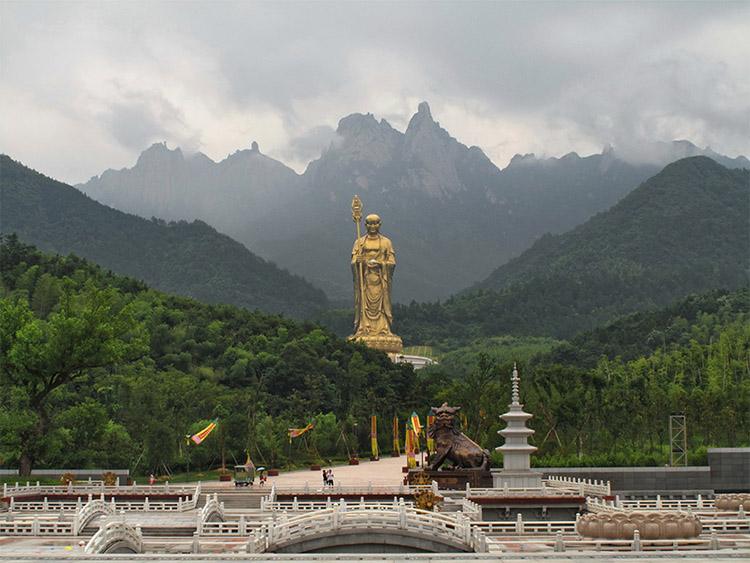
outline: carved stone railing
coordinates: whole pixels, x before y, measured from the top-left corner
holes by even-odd
[[[518,514],[515,521],[473,521],[471,525],[481,530],[489,536],[500,535],[504,536],[509,535],[554,536],[558,533],[567,534],[576,534],[576,521],[527,521],[523,520],[522,515]]]
[[[549,488],[567,490],[576,493],[581,496],[609,496],[611,493],[611,485],[609,481],[571,477],[550,475],[548,478],[543,480],[543,485]]]
[[[102,515],[106,516],[115,514],[116,510],[114,504],[100,499],[90,500],[85,506],[75,514],[73,521],[73,535],[80,535],[81,531],[95,518]]]
[[[143,553],[143,541],[140,529],[129,525],[123,522],[111,522],[100,528],[87,544],[84,551],[87,554],[124,553]]]
[[[208,495],[206,502],[201,511],[197,514],[196,531],[198,535],[203,534],[203,527],[206,523],[213,522],[221,522],[225,521],[225,515],[224,504],[218,500],[218,492],[213,495]]]
[[[265,511],[280,511],[303,512],[314,510],[321,510],[333,508],[337,504],[343,502],[352,508],[357,507],[363,509],[376,510],[381,509],[389,509],[399,504],[399,499],[395,497],[390,502],[382,501],[369,501],[361,496],[359,502],[349,501],[342,499],[333,499],[329,496],[325,501],[310,501],[300,500],[296,497],[289,501],[277,501],[273,502],[263,499],[261,509]],[[403,501],[407,506],[414,507],[414,501]]]
[[[115,494],[111,494],[109,503],[114,501],[117,510],[138,511],[187,511],[196,509],[201,492],[201,484],[199,484],[184,497],[180,496],[175,500],[161,500],[158,496],[155,500],[146,495],[143,499],[132,499],[127,497],[118,499]],[[15,497],[9,497],[9,511],[28,511],[66,511],[81,510],[83,503],[80,496],[75,500],[50,498],[45,496],[42,500],[19,500]],[[99,500],[104,500],[105,493],[101,489],[98,493]],[[88,492],[86,502],[91,502],[95,495]]]
[[[78,495],[85,496],[90,493],[96,495],[103,493],[107,496],[128,494],[133,495],[158,495],[162,494],[190,496],[194,489],[192,485],[183,485],[175,486],[167,482],[162,485],[127,485],[105,486],[102,481],[91,480],[82,484],[56,485],[41,485],[38,481],[34,483],[28,482],[24,484],[15,483],[15,485],[3,484],[2,498],[19,497],[32,495]]]
[[[62,521],[55,517],[45,518],[36,517],[29,519],[15,519],[15,518],[0,520],[0,536],[73,536],[73,522],[69,521]]]
[[[618,495],[615,498],[615,503],[618,507],[634,510],[674,510],[681,511],[689,509],[695,511],[710,511],[716,509],[715,500],[703,498],[699,493],[695,498],[675,499],[664,499],[659,495],[652,499],[620,499]]]

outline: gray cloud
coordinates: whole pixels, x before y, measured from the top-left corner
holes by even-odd
[[[323,125],[314,127],[306,131],[301,135],[291,138],[285,147],[277,152],[279,158],[286,162],[305,163],[316,158],[326,149],[339,143],[341,138],[332,127]]]
[[[420,100],[429,100],[436,119],[463,143],[480,145],[500,167],[517,151],[550,154],[597,151],[609,143],[634,158],[648,142],[685,138],[731,155],[750,153],[748,100],[750,96],[750,4],[745,2],[459,3],[394,2],[76,3],[5,2],[0,7],[0,66],[0,146],[15,157],[64,180],[79,181],[106,168],[130,165],[150,141],[162,140],[220,158],[256,138],[265,152],[287,159],[299,170],[327,144],[340,117],[353,112],[372,112],[403,129]]]

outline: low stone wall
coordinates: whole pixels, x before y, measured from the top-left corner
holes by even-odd
[[[667,467],[590,467],[568,468],[534,468],[545,477],[552,475],[581,478],[606,480],[611,483],[612,493],[645,493],[662,494],[667,493],[750,492],[750,448],[713,448],[708,450],[708,466]]]
[[[540,468],[535,470],[542,472],[543,476],[556,475],[610,481],[612,493],[634,492],[655,493],[672,491],[677,492],[687,491],[704,493],[712,491],[710,467],[613,467],[599,468],[595,467],[587,468]]]
[[[90,478],[93,480],[101,480],[103,474],[109,472],[114,473],[117,477],[119,485],[123,486],[127,484],[127,480],[129,476],[129,469],[36,469],[31,471],[31,476],[23,479],[19,477],[18,482],[33,481],[38,479],[47,478],[57,479],[65,473],[72,473],[77,480],[86,480]],[[0,469],[0,476],[6,477],[9,476],[18,476],[18,469]]]
[[[711,472],[711,481],[713,489],[718,493],[725,492],[750,492],[750,448],[713,448],[708,450],[708,461]]]

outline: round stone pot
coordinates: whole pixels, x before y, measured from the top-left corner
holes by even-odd
[[[691,513],[681,512],[656,512],[625,511],[617,512],[590,513],[579,518],[576,527],[577,532],[583,536],[593,538],[616,539],[632,539],[635,531],[639,531],[641,539],[683,539],[697,537],[701,533],[702,525],[699,519]]]
[[[321,466],[319,465],[310,465],[310,470],[313,471],[319,471],[321,470]]]
[[[279,475],[279,470],[277,469],[269,469],[267,472],[268,476],[270,476],[274,477]]]
[[[220,474],[219,477],[219,481],[223,482],[227,482],[232,480],[232,475],[230,474]]]
[[[359,460],[356,458],[350,458],[348,462],[349,465],[359,465]]]

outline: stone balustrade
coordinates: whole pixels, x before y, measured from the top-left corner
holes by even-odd
[[[117,553],[132,553],[134,554],[143,553],[143,540],[140,528],[131,526],[123,522],[111,522],[100,528],[87,544],[85,548],[86,555],[94,554]]]
[[[325,501],[312,501],[300,500],[295,496],[291,501],[270,501],[265,498],[261,500],[261,510],[274,512],[275,511],[284,511],[299,512],[328,509],[332,508],[335,504],[340,503],[342,499],[333,499],[329,495]],[[358,502],[346,501],[345,499],[344,502],[363,509],[376,510],[381,508],[388,509],[397,505],[401,501],[395,496],[391,502],[367,500],[365,496],[361,496]],[[413,501],[404,501],[407,506],[414,506]]]
[[[567,490],[577,493],[581,496],[611,496],[611,486],[609,481],[550,475],[548,478],[542,481],[543,485],[549,488]]]
[[[193,489],[174,489],[168,494],[175,494],[185,491],[190,492],[183,497],[179,496],[176,500],[151,499],[147,494],[141,499],[132,499],[133,494],[130,488],[109,488],[105,489],[99,488],[96,493],[89,492],[84,496],[78,496],[77,500],[71,500],[66,497],[81,491],[67,492],[63,498],[50,497],[46,496],[41,500],[23,500],[25,495],[21,495],[20,500],[15,496],[11,496],[8,501],[10,511],[80,511],[83,505],[82,497],[86,499],[85,502],[91,502],[96,494],[100,500],[104,500],[106,495],[110,497],[109,502],[114,502],[117,510],[148,511],[186,511],[195,509],[201,493],[201,484],[200,483]],[[123,498],[117,499],[115,489],[120,489],[120,494],[128,495]],[[41,494],[41,493],[27,493],[25,494]]]
[[[133,485],[125,485],[105,486],[102,481],[91,480],[82,483],[63,485],[41,485],[39,481],[33,483],[28,481],[24,484],[16,483],[12,485],[4,482],[2,498],[46,495],[51,497],[53,495],[79,495],[84,496],[89,493],[96,494],[103,493],[108,496],[129,494],[130,495],[181,495],[190,496],[194,490],[196,486],[188,485],[175,486],[167,482],[161,485],[137,485],[134,481]]]
[[[472,522],[472,526],[476,527],[489,536],[498,535],[540,535],[553,536],[558,533],[569,534],[575,534],[576,521],[524,521],[519,513],[516,521],[478,521]]]

